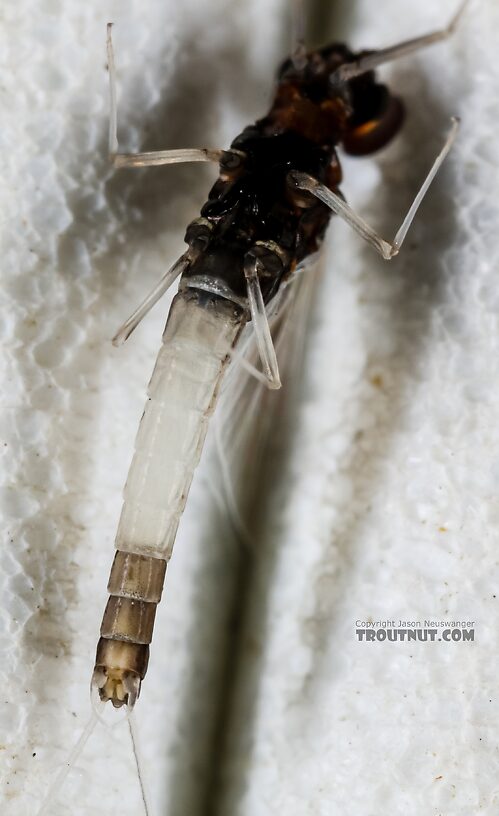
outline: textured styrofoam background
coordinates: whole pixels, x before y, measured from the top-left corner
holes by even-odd
[[[402,256],[386,266],[341,223],[333,224],[324,256],[323,278],[307,344],[306,367],[292,435],[276,443],[270,490],[262,491],[253,547],[242,561],[238,541],[208,487],[214,476],[206,466],[197,479],[182,526],[156,628],[151,665],[137,712],[155,814],[255,816],[318,814],[496,814],[499,729],[497,684],[499,479],[499,186],[497,33],[499,10],[493,0],[474,3],[455,39],[382,71],[407,101],[408,121],[401,137],[377,160],[345,161],[345,191],[353,204],[387,236],[392,235],[442,140],[451,113],[464,120],[458,143],[419,214]],[[72,0],[27,0],[3,8],[2,47],[2,360],[1,419],[2,481],[0,754],[2,814],[32,814],[89,715],[88,687],[123,484],[167,305],[161,304],[123,349],[113,350],[108,337],[182,248],[183,228],[199,207],[215,171],[200,166],[111,173],[106,160],[107,97],[104,46],[105,22],[115,20],[122,147],[131,149],[222,145],[266,108],[274,66],[287,48],[287,4],[282,0],[211,0],[209,10],[198,0],[86,4]],[[124,724],[97,730],[68,779],[53,814],[140,813],[140,798]],[[446,22],[455,2],[359,1],[334,4],[354,45],[376,47]],[[477,620],[475,644],[358,644],[354,638],[355,619],[454,616]],[[325,13],[319,36],[333,40],[336,31]]]

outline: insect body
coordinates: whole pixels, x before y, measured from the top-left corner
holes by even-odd
[[[109,31],[108,47],[111,84],[111,110],[110,147],[115,167],[131,167],[187,161],[219,161],[220,174],[199,217],[188,226],[186,234],[187,251],[116,336],[122,341],[176,277],[181,275],[179,292],[173,302],[149,390],[149,397],[137,437],[135,452],[124,493],[124,504],[116,541],[117,550],[109,582],[110,596],[103,620],[92,682],[102,701],[111,700],[114,706],[134,706],[146,671],[156,608],[160,600],[166,569],[195,468],[200,457],[210,417],[215,408],[222,378],[245,325],[252,323],[266,381],[271,388],[280,387],[279,373],[266,312],[296,275],[297,268],[320,247],[332,210],[342,216],[387,259],[396,255],[425,192],[449,150],[458,128],[456,122],[392,244],[379,237],[347,204],[340,194],[341,170],[336,150],[339,145],[348,153],[363,156],[381,148],[398,132],[403,120],[403,104],[378,82],[372,69],[382,63],[448,36],[454,30],[464,5],[447,29],[379,52],[355,54],[343,45],[331,45],[308,54],[299,42],[292,58],[284,63],[279,72],[276,93],[268,114],[233,140],[230,150],[174,150],[155,153],[121,154],[117,152],[113,53]]]

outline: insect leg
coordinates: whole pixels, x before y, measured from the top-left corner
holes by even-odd
[[[331,79],[348,80],[358,75],[374,69],[385,63],[413,53],[429,45],[449,38],[455,31],[468,4],[469,0],[464,0],[453,18],[445,28],[371,53],[353,62],[340,66],[333,75]]]
[[[224,154],[223,150],[206,148],[182,149],[136,153],[132,154],[118,153],[117,122],[116,72],[112,39],[112,23],[107,23],[107,53],[109,77],[110,110],[109,129],[109,155],[114,167],[139,167],[163,165],[186,162],[209,161],[219,162]]]
[[[268,377],[254,366],[236,347],[232,347],[228,352],[232,360],[239,364],[248,374],[263,384],[267,385],[268,381]]]
[[[276,355],[273,343],[258,276],[258,260],[251,256],[245,264],[244,270],[246,279],[249,304],[254,332],[268,387],[272,389],[279,389],[281,384]]]
[[[184,272],[189,265],[189,259],[184,255],[164,274],[153,289],[127,320],[123,324],[112,339],[113,345],[118,346],[122,345],[128,338],[142,320],[179,276]]]
[[[163,151],[158,151],[128,154],[124,153],[116,153],[111,155],[111,160],[115,168],[132,167],[144,167],[165,165],[179,163],[208,161],[215,162],[219,162],[223,155],[224,151],[220,149],[196,148],[190,149],[175,149]]]
[[[340,196],[312,177],[307,174],[299,172],[293,172],[289,174],[299,189],[310,192],[344,219],[350,226],[379,252],[385,260],[389,260],[398,254],[407,233],[417,211],[430,185],[450,150],[458,132],[459,122],[458,118],[453,118],[451,129],[441,150],[435,160],[394,239],[391,243],[380,237]]]
[[[114,53],[112,41],[112,23],[107,23],[107,38],[106,42],[107,48],[107,55],[109,79],[109,100],[110,104],[109,125],[109,132],[108,145],[109,153],[112,157],[118,150],[117,128],[117,108],[116,85],[116,71],[114,57]]]

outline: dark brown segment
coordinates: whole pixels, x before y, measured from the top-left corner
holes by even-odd
[[[149,646],[146,644],[139,644],[122,641],[110,640],[101,636],[98,643],[96,655],[96,667],[102,667],[111,672],[123,672],[127,671],[136,673],[142,679],[144,678],[147,670],[149,655]]]
[[[146,644],[151,643],[157,604],[123,597],[110,596],[105,610],[101,627],[101,634],[104,638],[128,641],[139,644]]]
[[[149,646],[145,644],[139,644],[122,641],[100,638],[97,648],[96,661],[92,680],[92,684],[98,691],[100,698],[103,702],[111,701],[114,707],[118,708],[124,705],[133,706],[140,692],[141,681],[145,676],[147,670],[149,657]]]
[[[160,602],[165,577],[167,562],[163,559],[156,558],[125,552],[117,550],[111,570],[108,586],[108,590],[111,595],[132,598],[156,604]]]

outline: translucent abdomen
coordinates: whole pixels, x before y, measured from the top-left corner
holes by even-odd
[[[229,358],[229,351],[236,341],[245,321],[242,310],[228,301],[191,289],[184,289],[174,298],[163,337],[163,341],[148,389],[148,401],[141,421],[124,493],[124,501],[116,541],[117,552],[108,586],[110,596],[103,618],[93,679],[102,700],[111,700],[115,706],[134,703],[146,671],[157,603],[160,599],[167,562],[171,555],[178,525],[205,439],[209,418],[214,409],[222,377]]]
[[[207,430],[209,418],[214,409],[219,386],[230,350],[242,327],[240,311],[227,301],[205,302],[200,306],[199,294],[186,289],[174,299],[148,391],[149,396],[136,439],[135,451],[124,492],[124,503],[116,540],[116,549],[168,559],[171,553],[176,531],[185,503],[195,468],[199,460]]]

